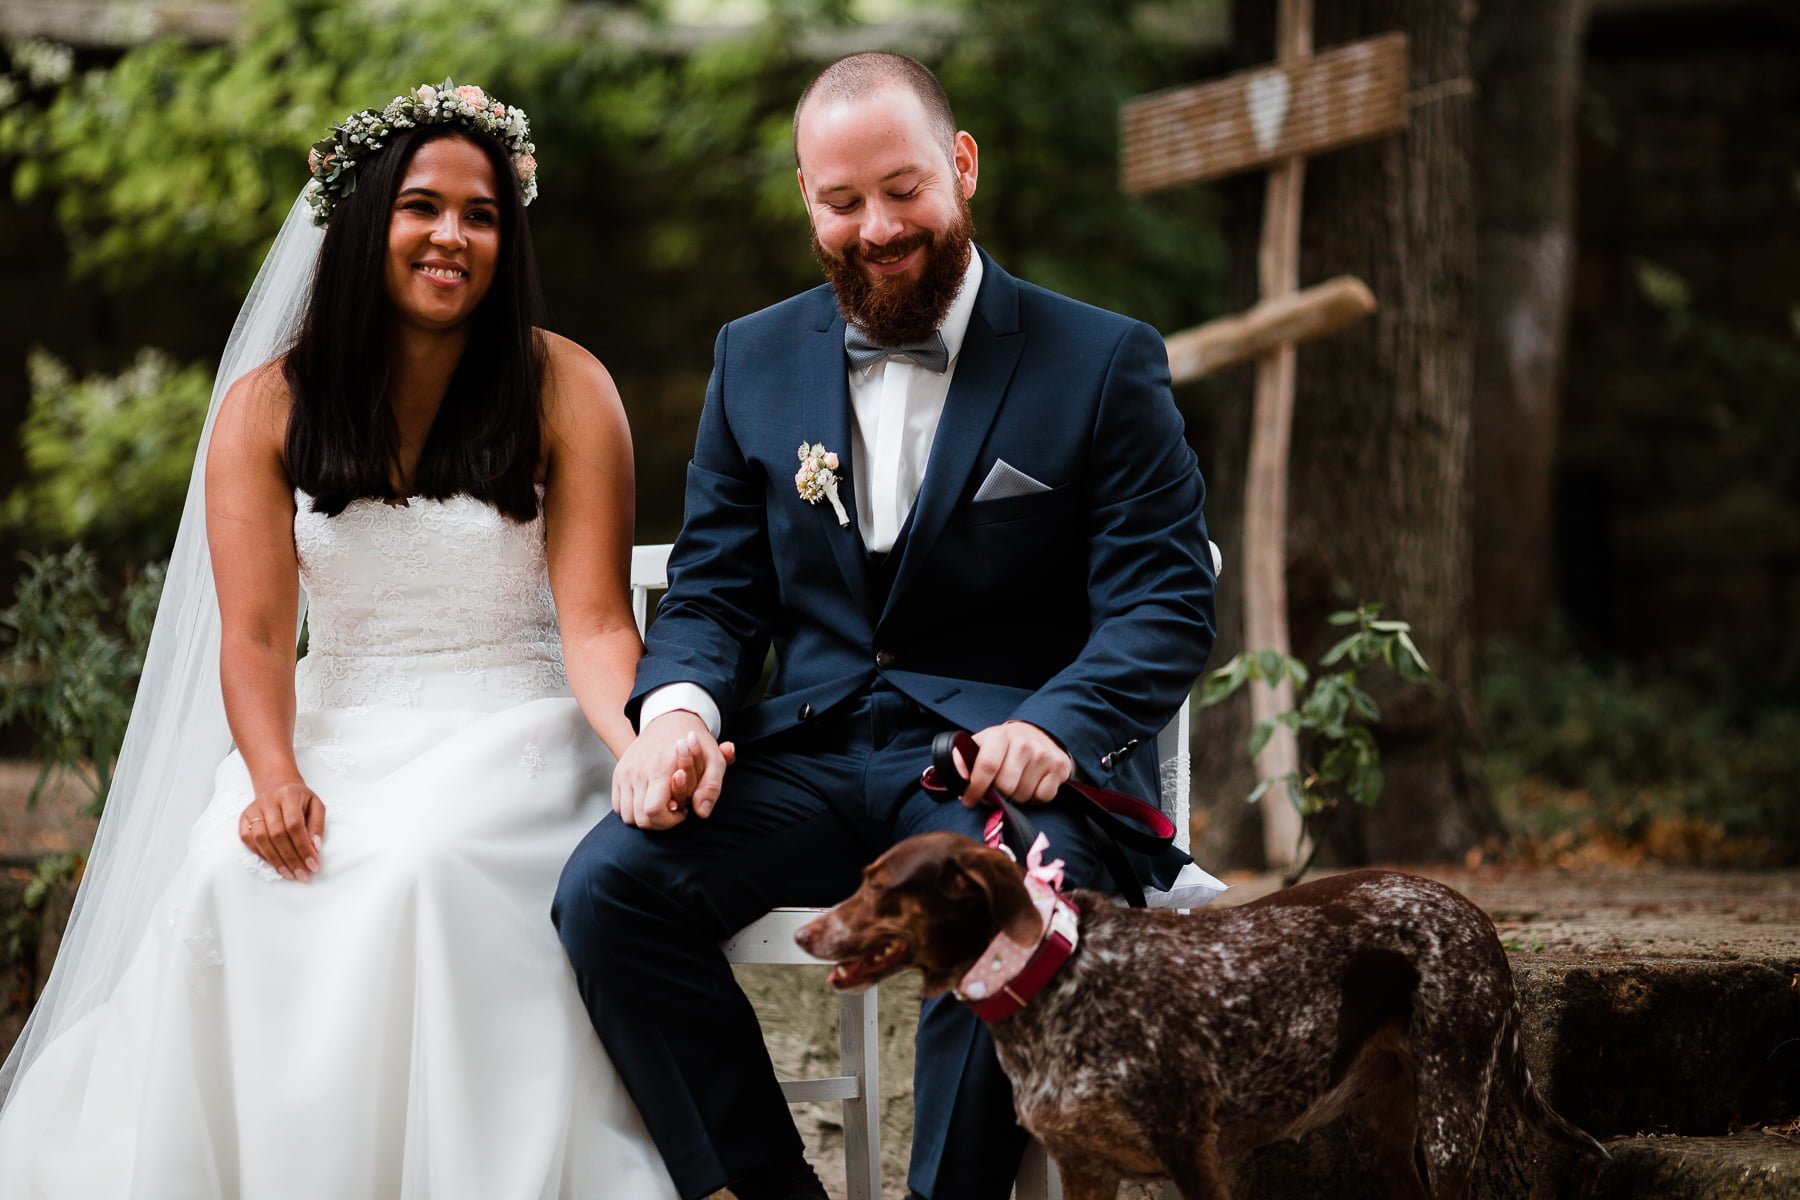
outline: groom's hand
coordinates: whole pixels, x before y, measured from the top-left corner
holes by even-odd
[[[1073,760],[1058,742],[1040,728],[1024,721],[1008,721],[973,734],[979,750],[974,764],[958,761],[970,781],[961,798],[964,804],[973,807],[982,802],[991,789],[1015,803],[1050,802],[1073,773]]]
[[[700,817],[708,816],[717,800],[724,773],[735,753],[731,743],[719,744],[699,716],[685,710],[674,710],[655,718],[629,746],[613,772],[612,807],[627,824],[648,829],[667,829],[685,820],[690,810]]]

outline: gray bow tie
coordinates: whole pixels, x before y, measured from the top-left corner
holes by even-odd
[[[947,347],[940,332],[934,330],[927,338],[914,342],[887,345],[875,341],[854,325],[846,324],[845,337],[845,351],[851,365],[858,370],[863,370],[889,357],[903,358],[922,368],[941,374],[947,370],[949,358]]]

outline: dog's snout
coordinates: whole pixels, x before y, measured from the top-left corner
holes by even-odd
[[[806,953],[816,958],[828,959],[832,956],[824,949],[828,939],[828,929],[836,910],[829,910],[808,922],[795,932],[795,942]]]
[[[795,940],[800,948],[810,954],[814,954],[814,942],[817,935],[817,927],[823,919],[822,915],[813,919],[798,929],[795,934]]]

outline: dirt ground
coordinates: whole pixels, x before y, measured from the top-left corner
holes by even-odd
[[[1725,960],[1788,957],[1800,952],[1800,871],[1717,871],[1647,867],[1630,870],[1568,870],[1534,867],[1487,866],[1474,868],[1410,868],[1463,891],[1490,915],[1511,952]],[[1244,903],[1279,886],[1273,878],[1241,875],[1226,877],[1233,885],[1220,902]]]

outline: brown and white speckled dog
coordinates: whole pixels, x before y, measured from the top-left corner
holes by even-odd
[[[1554,1137],[1603,1156],[1600,1144],[1552,1110],[1531,1081],[1519,1043],[1520,1017],[1511,970],[1490,920],[1466,898],[1432,880],[1390,871],[1357,871],[1296,886],[1247,905],[1193,913],[1121,908],[1096,892],[1074,891],[1081,936],[1072,956],[1021,1012],[990,1025],[1022,1124],[1042,1141],[1059,1166],[1069,1200],[1111,1199],[1122,1179],[1172,1179],[1185,1200],[1228,1200],[1228,1164],[1251,1149],[1341,1118],[1393,1197],[1451,1200],[1464,1197],[1483,1130],[1490,1079],[1498,1069],[1528,1117]],[[813,956],[838,962],[831,979],[839,987],[865,986],[912,966],[922,970],[926,995],[952,989],[1000,930],[1029,945],[1043,927],[1015,862],[964,837],[935,832],[903,841],[871,864],[857,893],[801,930],[798,941]]]

